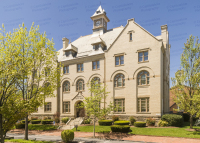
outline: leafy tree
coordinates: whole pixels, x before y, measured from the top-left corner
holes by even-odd
[[[56,55],[56,51],[53,47],[54,44],[53,41],[48,39],[46,34],[41,34],[39,31],[39,26],[34,26],[34,22],[28,32],[27,29],[23,24],[16,29],[14,29],[13,33],[5,33],[5,29],[2,30],[0,45],[1,55],[0,59],[2,64],[0,71],[0,76],[1,80],[0,93],[1,98],[0,105],[0,121],[2,124],[1,119],[8,119],[11,117],[8,114],[16,112],[20,115],[23,114],[23,116],[18,116],[21,118],[16,118],[13,122],[25,117],[26,115],[25,139],[28,139],[28,115],[34,112],[40,106],[44,105],[45,98],[50,97],[55,97],[54,92],[57,88],[60,82],[61,72],[60,73],[61,64],[57,63]],[[17,110],[14,108],[9,108],[11,111],[6,113],[6,107],[10,106],[15,107],[19,110]],[[11,105],[13,98],[18,102],[14,102],[13,106]],[[10,122],[7,121],[7,125],[9,122],[11,127],[12,126]],[[0,129],[2,126],[0,123]]]
[[[77,104],[78,108],[85,108],[87,115],[91,118],[93,118],[94,127],[93,134],[95,138],[95,123],[97,120],[98,119],[106,119],[106,116],[111,113],[115,110],[115,108],[111,101],[108,105],[106,102],[106,99],[108,95],[109,92],[106,92],[106,87],[104,87],[97,81],[91,81],[91,82],[88,86],[89,90],[91,94],[92,95],[88,97],[84,97],[82,104],[78,105]],[[101,103],[105,104],[106,106],[105,105],[102,109],[101,105],[102,105]]]
[[[179,110],[184,110],[184,112],[186,112],[190,114],[190,127],[192,130],[193,126],[193,116],[196,115],[196,117],[200,117],[200,82],[200,45],[198,42],[199,39],[197,37],[195,42],[195,37],[191,35],[187,41],[188,42],[184,44],[185,47],[183,48],[184,50],[181,56],[181,70],[178,70],[175,75],[175,78],[172,78],[173,84],[174,86],[173,91],[175,94],[174,101],[177,105],[179,108]]]

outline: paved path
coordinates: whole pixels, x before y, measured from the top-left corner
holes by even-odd
[[[119,140],[125,140],[129,142],[133,142],[133,141],[142,143],[145,142],[149,142],[166,143],[200,143],[200,139],[179,138],[175,137],[162,137],[150,136],[134,135],[120,134],[113,136],[104,136],[106,135],[96,133],[96,136],[100,138],[103,138],[110,139],[110,140],[105,140],[103,141],[109,143],[111,139]],[[29,131],[29,132],[29,137],[33,137],[31,135],[35,135],[35,137],[42,138],[41,136],[48,136],[49,138],[50,139],[61,140],[60,135],[61,137],[61,131],[63,130],[57,130],[53,131]],[[93,133],[85,132],[75,132],[75,139],[89,139],[90,143],[92,143],[91,141],[95,140],[97,139],[91,139],[91,138],[93,135]],[[12,130],[11,132],[7,133],[8,137],[10,134],[17,134],[17,133],[24,137],[24,130],[19,130],[15,129],[14,131]],[[124,141],[122,142],[126,143]],[[100,141],[102,141],[101,139]],[[118,142],[120,141],[116,141]]]

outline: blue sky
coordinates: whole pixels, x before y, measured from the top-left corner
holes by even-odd
[[[55,43],[55,47],[58,51],[62,46],[62,37],[66,37],[72,41],[81,36],[87,35],[92,33],[92,26],[93,22],[90,18],[94,13],[100,4],[100,1],[110,20],[108,24],[108,29],[114,28],[122,25],[125,26],[128,20],[126,19],[135,18],[135,21],[155,36],[161,35],[161,30],[160,26],[167,24],[169,33],[169,41],[171,45],[171,55],[170,76],[174,78],[174,74],[180,67],[180,56],[183,50],[182,48],[190,34],[200,37],[200,0],[169,0],[165,1],[155,0],[110,0],[44,0],[36,0],[32,1],[28,0],[0,0],[0,24],[4,23],[6,30],[11,31],[24,21],[26,27],[30,28],[32,22],[40,26],[41,32],[47,31],[46,32],[49,38],[53,38]]]

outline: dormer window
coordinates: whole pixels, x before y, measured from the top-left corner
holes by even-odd
[[[99,44],[95,45],[93,45],[93,49],[96,51],[100,49],[98,48],[102,46]]]
[[[101,12],[100,11],[96,11],[97,14]]]
[[[70,51],[66,51],[65,53],[66,57],[69,57],[70,53]]]

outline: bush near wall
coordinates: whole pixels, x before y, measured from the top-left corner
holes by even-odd
[[[116,121],[115,120],[114,125],[129,125],[130,124],[129,121]]]
[[[74,138],[74,131],[72,130],[65,130],[61,132],[61,137],[64,142],[67,143],[70,141],[72,141]]]
[[[100,126],[111,126],[112,124],[112,120],[99,120],[98,122]]]
[[[181,115],[171,114],[166,114],[162,116],[161,119],[163,121],[169,122],[168,123],[169,126],[174,126],[179,127],[183,126],[183,117]]]
[[[38,117],[31,117],[31,120],[38,120]]]
[[[167,127],[168,126],[168,122],[167,121],[163,121],[161,119],[158,123],[158,126],[161,127]]]
[[[130,128],[130,126],[128,125],[112,125],[111,128],[112,132],[123,132],[124,133],[129,132]]]
[[[16,123],[15,125],[16,129],[24,129],[25,127],[25,123]]]
[[[88,119],[84,120],[84,124],[90,124],[91,120],[89,117]]]
[[[53,120],[42,120],[41,122],[43,125],[46,124],[53,124]]]
[[[119,116],[115,115],[112,116],[112,121],[115,122],[115,121],[119,121]]]
[[[40,124],[41,122],[41,120],[31,120],[31,123],[34,124]]]
[[[134,125],[136,127],[146,127],[146,122],[135,122]]]
[[[61,118],[63,119],[61,120],[63,124],[64,122],[66,124],[68,122],[69,118],[68,117],[64,117],[65,118]]]
[[[149,126],[154,126],[156,121],[155,119],[151,118],[147,118],[146,120],[146,124]]]
[[[25,123],[25,120],[21,120],[21,123]],[[30,120],[28,120],[28,123],[30,123]]]
[[[136,119],[132,116],[128,119],[130,120],[130,124],[133,125],[134,125],[134,124],[136,121]]]

